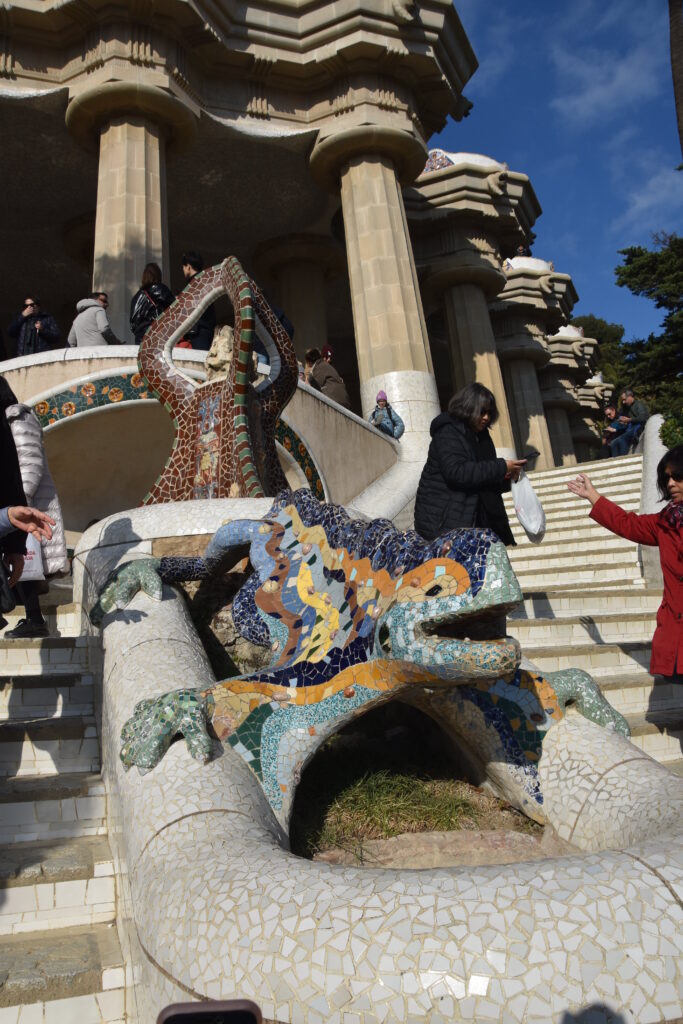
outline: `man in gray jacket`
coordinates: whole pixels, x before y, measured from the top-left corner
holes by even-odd
[[[96,347],[111,344],[122,344],[111,329],[106,312],[108,301],[107,293],[101,292],[93,292],[89,298],[81,300],[77,303],[77,315],[73,322],[68,338],[69,346],[88,347]]]

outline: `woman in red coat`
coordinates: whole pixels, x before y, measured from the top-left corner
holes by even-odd
[[[676,681],[683,681],[683,444],[667,452],[657,467],[657,481],[662,500],[670,499],[668,503],[659,513],[642,515],[626,511],[599,494],[587,476],[580,475],[568,484],[569,489],[575,494],[588,500],[592,504],[591,518],[618,535],[638,543],[659,547],[664,584],[663,599],[657,614],[657,627],[653,638],[650,673],[669,677],[680,676]]]

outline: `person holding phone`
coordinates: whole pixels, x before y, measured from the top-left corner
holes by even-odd
[[[453,529],[477,527],[492,529],[507,546],[515,544],[502,497],[512,481],[517,479],[527,460],[498,457],[488,429],[499,416],[494,394],[480,383],[470,383],[453,396],[446,412],[436,417],[430,425],[431,440],[427,460],[419,482],[415,505],[415,529],[424,539],[431,540]]]
[[[679,445],[666,452],[657,467],[657,486],[663,502],[669,499],[665,507],[656,514],[640,514],[626,511],[599,493],[586,474],[580,474],[567,485],[571,492],[589,501],[592,507],[590,517],[615,534],[635,542],[659,548],[664,585],[662,601],[657,613],[657,625],[652,642],[650,674],[666,676],[676,683],[683,683],[683,446]]]

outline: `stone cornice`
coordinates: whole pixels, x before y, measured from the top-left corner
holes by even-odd
[[[405,190],[406,213],[414,222],[427,221],[443,215],[456,218],[478,216],[487,219],[486,230],[495,235],[500,246],[510,251],[529,237],[533,224],[542,211],[528,177],[492,160],[488,164],[477,154],[452,154],[458,161],[453,165],[423,173],[412,188]]]
[[[452,4],[446,0],[426,0],[419,8],[405,5],[399,0],[348,0],[333,4],[299,3],[276,0],[258,5],[235,0],[207,3],[196,0],[158,0],[154,4],[131,0],[45,0],[21,0],[6,9],[1,32],[5,40],[0,66],[18,84],[55,88],[68,84],[75,93],[84,87],[77,79],[109,65],[108,80],[131,79],[130,68],[149,85],[162,84],[145,76],[154,71],[180,83],[193,103],[207,107],[210,94],[216,107],[230,107],[231,86],[248,80],[289,93],[289,110],[295,109],[298,122],[316,90],[327,89],[345,76],[379,74],[396,81],[412,94],[411,113],[424,137],[441,128],[449,115],[459,118],[467,109],[461,90],[476,68],[476,60]],[[123,60],[129,70],[111,65]],[[284,100],[280,116],[288,120]]]

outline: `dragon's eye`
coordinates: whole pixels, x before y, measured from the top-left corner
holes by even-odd
[[[436,584],[425,592],[426,596],[435,596],[441,592],[442,588],[440,584]]]

